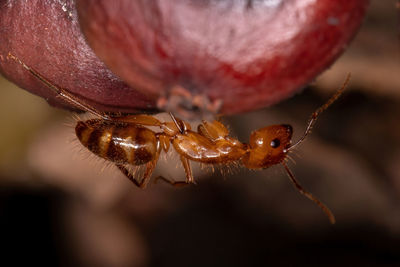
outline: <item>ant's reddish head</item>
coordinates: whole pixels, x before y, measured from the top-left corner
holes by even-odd
[[[265,127],[253,132],[250,137],[249,147],[248,152],[243,158],[242,162],[247,168],[254,169],[263,168],[267,168],[271,166],[282,162],[285,158],[289,147],[290,147],[293,130],[290,125],[273,125],[271,126]]]

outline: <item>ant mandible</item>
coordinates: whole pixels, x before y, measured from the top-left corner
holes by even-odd
[[[314,202],[325,212],[331,223],[335,223],[334,215],[323,203],[303,188],[294,176],[286,163],[289,153],[296,147],[303,142],[312,129],[319,115],[338,99],[346,87],[350,78],[349,73],[342,86],[329,100],[312,114],[308,122],[306,130],[300,139],[295,144],[291,143],[293,130],[291,126],[286,124],[268,126],[257,130],[251,133],[249,144],[242,143],[236,139],[229,136],[227,128],[220,122],[216,120],[212,122],[203,121],[198,126],[197,131],[193,131],[188,123],[170,114],[172,121],[168,122],[162,122],[153,116],[141,114],[137,115],[113,116],[99,111],[65,90],[56,86],[9,52],[8,57],[22,65],[23,67],[65,101],[84,111],[94,114],[99,118],[82,121],[78,121],[75,130],[77,137],[82,144],[94,154],[115,164],[127,178],[140,188],[145,188],[149,182],[161,152],[168,152],[171,144],[179,155],[186,174],[186,181],[173,181],[160,176],[160,178],[171,184],[176,186],[195,183],[192,173],[190,161],[194,161],[207,164],[227,164],[236,162],[249,169],[264,169],[280,163],[286,171],[291,181],[299,192]],[[132,166],[145,165],[145,171],[142,179],[137,179],[128,168]],[[151,125],[159,128],[161,132],[155,132],[149,129]]]

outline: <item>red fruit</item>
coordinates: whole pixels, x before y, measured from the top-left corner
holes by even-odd
[[[222,112],[231,114],[255,109],[270,105],[290,96],[297,90],[307,84],[334,61],[344,49],[360,25],[367,5],[368,0],[255,0],[251,1],[229,0],[134,0],[77,0],[78,13],[82,29],[90,45],[98,56],[118,75],[134,88],[154,99],[176,86],[184,87],[194,95],[205,94],[211,100],[223,100]]]
[[[65,103],[48,88],[39,82],[16,62],[6,58],[9,52],[18,57],[35,70],[55,84],[68,90],[101,110],[124,111],[153,108],[155,103],[127,85],[114,75],[97,57],[86,43],[79,27],[74,0],[31,0],[27,1],[13,0],[0,0],[0,70],[2,74],[23,88],[46,99],[52,104],[59,106]]]
[[[367,0],[327,0],[323,1],[309,0],[162,0],[78,0],[78,6],[82,28],[91,46],[100,57],[114,72],[132,87],[126,85],[107,69],[86,44],[79,28],[73,0],[32,0],[28,1],[10,0],[0,0],[0,71],[7,77],[22,87],[45,98],[50,102],[59,106],[63,102],[19,65],[5,57],[11,52],[52,82],[77,95],[101,110],[127,112],[154,110],[160,97],[167,95],[171,88],[183,87],[194,95],[204,95],[212,101],[222,100],[222,113],[230,114],[251,110],[269,105],[288,97],[329,66],[344,49],[361,23],[367,4]]]

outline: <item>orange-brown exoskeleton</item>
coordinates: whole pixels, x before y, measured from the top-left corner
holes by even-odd
[[[274,165],[281,164],[286,171],[290,179],[298,190],[304,195],[316,203],[327,215],[332,223],[336,222],[332,212],[322,203],[310,193],[303,189],[286,164],[288,154],[298,145],[303,142],[306,137],[310,132],[320,113],[327,109],[343,92],[349,80],[350,74],[341,88],[322,106],[313,113],[302,137],[295,144],[291,143],[293,129],[290,125],[275,125],[262,128],[257,130],[252,133],[248,144],[242,143],[236,139],[229,136],[227,128],[219,121],[208,122],[204,121],[199,125],[197,131],[193,131],[188,123],[176,117],[170,113],[171,121],[163,122],[150,115],[137,115],[115,116],[102,113],[63,89],[54,85],[45,78],[10,53],[8,57],[20,63],[23,67],[67,102],[79,108],[95,115],[99,118],[78,122],[75,128],[76,135],[82,144],[94,154],[115,164],[129,180],[139,187],[145,187],[148,183],[162,151],[167,152],[171,145],[179,155],[186,174],[186,180],[179,182],[160,177],[164,180],[174,185],[180,185],[194,183],[190,162],[194,161],[206,164],[222,164],[237,163],[249,169],[264,169]],[[145,165],[145,171],[142,178],[135,177],[128,167]],[[159,131],[149,130],[149,126],[157,127]]]

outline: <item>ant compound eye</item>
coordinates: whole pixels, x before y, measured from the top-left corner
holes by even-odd
[[[280,140],[276,138],[277,139],[273,139],[270,144],[271,147],[274,148],[278,148],[280,145]]]

